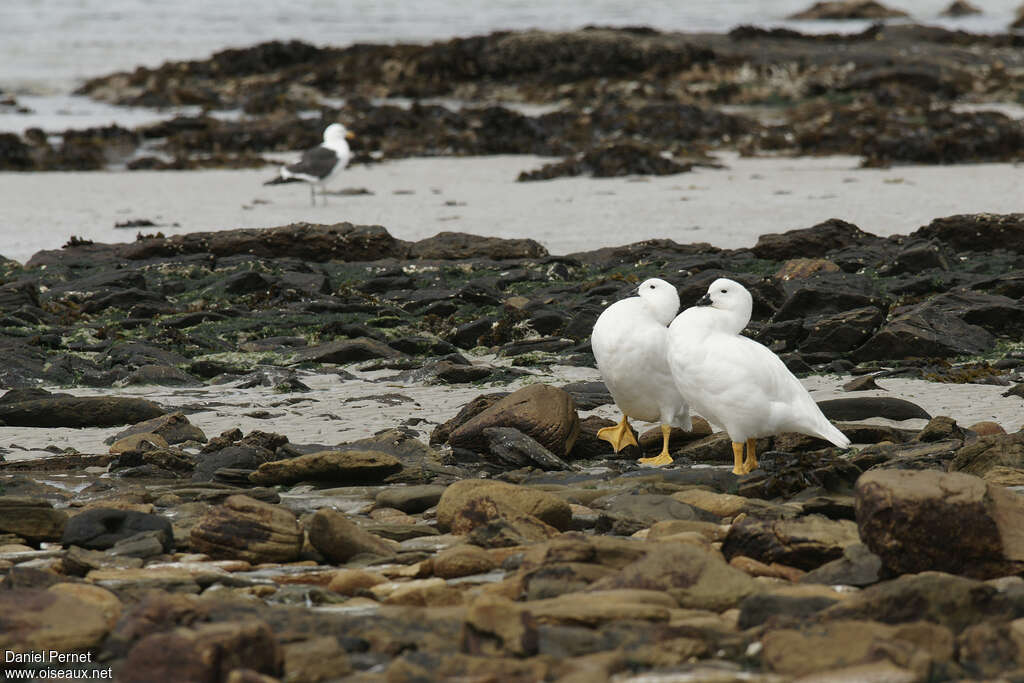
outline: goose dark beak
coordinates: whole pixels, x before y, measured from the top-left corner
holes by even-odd
[[[711,298],[709,294],[706,294],[694,304],[697,306],[709,306],[713,303]]]

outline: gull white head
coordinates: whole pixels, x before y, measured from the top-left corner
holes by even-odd
[[[676,287],[666,281],[656,278],[643,281],[637,289],[637,294],[647,306],[657,320],[664,325],[668,325],[675,316],[678,311],[680,303]]]
[[[719,317],[722,330],[737,334],[748,324],[752,313],[753,300],[749,291],[741,284],[732,280],[724,278],[719,278],[712,283],[704,297],[696,302],[696,306],[708,306],[722,313]]]
[[[354,138],[354,134],[350,131],[341,123],[333,123],[326,128],[323,135],[324,143],[329,145],[341,143],[348,139]]]

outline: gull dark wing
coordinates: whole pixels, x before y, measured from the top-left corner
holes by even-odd
[[[308,176],[318,179],[326,177],[338,162],[338,155],[332,150],[321,146],[306,151],[299,162],[286,166],[289,172]]]

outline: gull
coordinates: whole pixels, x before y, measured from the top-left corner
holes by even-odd
[[[322,144],[304,152],[300,161],[281,167],[279,176],[263,184],[271,185],[294,182],[309,182],[311,193],[311,202],[315,207],[315,188],[319,184],[324,203],[326,205],[325,183],[339,171],[346,167],[351,157],[351,153],[347,140],[353,138],[354,134],[339,123],[333,123],[324,130]]]

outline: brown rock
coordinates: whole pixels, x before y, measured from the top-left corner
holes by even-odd
[[[672,494],[672,498],[678,501],[706,511],[719,517],[732,517],[748,509],[759,502],[745,497],[729,494],[716,493],[702,489],[690,489]]]
[[[145,259],[199,253],[207,253],[220,257],[243,255],[278,258],[291,257],[318,263],[334,260],[345,261],[371,261],[389,257],[405,258],[408,246],[394,238],[382,226],[362,226],[344,222],[331,225],[300,223],[271,228],[240,229],[211,232],[199,232],[139,240],[128,245],[122,254],[129,259]]]
[[[453,529],[462,528],[464,518],[466,525],[471,524],[475,526],[466,538],[468,543],[484,548],[504,548],[528,545],[545,541],[558,535],[558,530],[533,516],[529,515],[519,515],[499,518],[480,524],[480,510],[488,508],[486,503],[478,505],[479,501],[471,501],[466,518],[460,513],[453,524]]]
[[[352,596],[363,590],[371,588],[387,581],[384,577],[378,574],[358,569],[343,569],[335,572],[328,585],[328,589],[343,595]]]
[[[821,258],[796,258],[785,261],[779,269],[774,275],[775,278],[784,281],[794,279],[804,279],[818,272],[839,272],[840,268],[834,262]]]
[[[493,656],[507,655],[516,656],[532,656],[538,653],[538,634],[536,621],[528,609],[517,603],[495,596],[484,595],[478,598],[469,606],[461,635],[462,651],[471,654]]]
[[[377,594],[385,604],[418,607],[435,607],[460,605],[463,601],[463,595],[461,591],[453,587],[448,586],[444,580],[439,578],[418,579],[398,584],[382,584],[374,587],[371,591]]]
[[[189,441],[207,442],[207,438],[201,429],[191,424],[185,415],[180,412],[175,412],[137,423],[120,432],[112,438],[115,442],[135,434],[151,433],[159,435],[165,439],[167,444],[177,444]]]
[[[728,558],[738,555],[744,555],[768,564],[779,563],[805,570],[814,569],[829,561],[842,557],[845,547],[861,542],[856,525],[848,520],[832,520],[820,515],[809,515],[801,518],[767,521],[748,517],[732,525],[722,547],[723,554]]]
[[[161,436],[154,433],[136,433],[116,440],[110,447],[109,452],[114,455],[131,451],[146,450],[150,450],[158,448],[167,448],[170,444]]]
[[[390,556],[394,554],[393,548],[378,537],[360,528],[342,513],[329,508],[320,508],[310,519],[308,525],[309,540],[316,549],[332,562],[343,564],[357,555],[364,554],[383,556]]]
[[[901,10],[889,8],[874,0],[838,0],[817,2],[808,9],[792,14],[787,18],[798,20],[838,20],[861,19],[881,19],[907,17],[907,13]]]
[[[171,593],[198,593],[200,589],[198,580],[204,578],[207,585],[220,578],[223,573],[207,573],[205,577],[199,572],[180,567],[163,567],[159,568],[115,568],[91,570],[85,577],[87,581],[112,591],[137,593],[156,590]]]
[[[447,443],[450,435],[453,430],[465,423],[491,406],[508,396],[508,392],[498,392],[478,396],[467,404],[453,417],[435,428],[429,437],[429,444],[434,445]]]
[[[572,518],[571,508],[567,502],[547,492],[497,481],[483,480],[463,480],[450,485],[445,491],[437,505],[437,526],[443,531],[451,530],[457,533],[467,533],[477,526],[501,518],[510,518],[522,515],[530,515],[560,530],[568,529]]]
[[[958,17],[981,14],[983,11],[966,0],[953,0],[940,14],[940,16]]]
[[[6,426],[40,427],[68,427],[72,428],[121,426],[162,415],[165,411],[156,404],[145,399],[113,396],[93,396],[87,397],[57,396],[55,397],[0,404],[0,419]]]
[[[896,573],[911,573],[929,570],[945,571],[980,578],[989,578],[1016,573],[1024,569],[1024,503],[1018,495],[973,476],[957,473],[888,470],[868,472],[861,476],[856,485],[856,514],[861,536],[868,547],[881,558],[886,568]]]
[[[950,471],[959,472],[981,476],[994,467],[1000,466],[1018,468],[1024,468],[1024,432],[1019,432],[1012,434],[998,434],[990,436],[983,436],[959,449],[949,466]]]
[[[98,593],[79,593],[67,590],[13,589],[0,592],[0,648],[9,652],[22,652],[53,649],[65,652],[90,649],[97,646],[111,629],[112,603],[98,597]]]
[[[283,683],[318,683],[342,677],[351,671],[351,664],[347,653],[342,649],[334,636],[323,636],[284,645],[282,649],[284,670]]]
[[[492,555],[480,547],[472,545],[457,545],[443,551],[434,558],[433,565],[433,571],[435,576],[447,579],[488,572],[501,564]]]
[[[452,431],[447,439],[451,446],[483,451],[487,449],[487,439],[482,430],[489,427],[512,427],[529,436],[557,455],[566,456],[571,450],[579,433],[579,421],[572,396],[560,389],[543,384],[531,384],[498,401]]]
[[[341,484],[377,482],[402,469],[401,462],[393,456],[379,451],[346,451],[326,450],[286,459],[263,463],[248,477],[252,483],[263,485],[287,484],[303,481],[326,481],[337,482]]]
[[[192,528],[190,534],[191,549],[205,553],[216,559],[238,559],[253,563],[270,562],[288,562],[297,558],[301,549],[303,537],[294,513],[283,507],[262,502],[243,495],[234,495],[227,498],[222,505],[211,507],[201,519]]]
[[[971,425],[966,428],[980,436],[993,436],[1006,434],[1005,429],[997,423],[992,421],[981,421]]]
[[[122,603],[114,593],[101,587],[82,583],[63,582],[51,586],[48,591],[72,597],[91,605],[105,620],[108,631],[114,628],[121,616],[123,609]]]
[[[933,661],[949,661],[953,655],[953,634],[944,627],[926,622],[919,622],[893,626],[871,621],[836,621],[830,623],[799,629],[781,629],[767,632],[762,640],[763,650],[762,661],[768,669],[774,672],[798,677],[863,664],[888,660],[895,665],[927,670]]]
[[[10,533],[32,542],[60,540],[68,517],[67,513],[62,510],[54,510],[49,502],[26,497],[8,496],[0,496],[0,533]]]
[[[456,232],[441,232],[434,236],[412,243],[409,248],[409,258],[428,260],[442,260],[485,258],[496,260],[533,258],[542,258],[548,255],[547,250],[539,243],[531,239],[508,239],[493,237],[486,237]]]
[[[169,683],[182,681],[213,682],[225,680],[234,669],[249,669],[265,674],[278,675],[282,667],[282,652],[269,625],[259,620],[204,624],[194,628],[179,628],[145,637],[131,649],[117,673],[117,680],[126,683]]]
[[[863,231],[853,224],[837,219],[830,219],[811,228],[791,230],[784,233],[761,235],[753,249],[754,254],[759,258],[773,260],[813,257],[823,257],[829,251],[849,246],[864,245],[880,239]]]
[[[539,623],[587,626],[592,627],[619,620],[654,621],[659,622],[668,620],[672,610],[679,606],[672,597],[661,591],[642,589],[605,590],[569,593],[552,598],[529,601],[523,605]]]
[[[1017,486],[1024,486],[1024,469],[1020,468],[1000,466],[996,466],[987,470],[982,477],[985,481],[995,485],[1006,487]]]
[[[645,556],[626,566],[617,573],[594,582],[589,590],[595,591],[626,588],[668,592],[683,607],[720,611],[736,606],[742,599],[756,590],[756,585],[751,577],[730,566],[718,555],[689,544],[677,544],[660,542],[651,544],[650,550]]]

